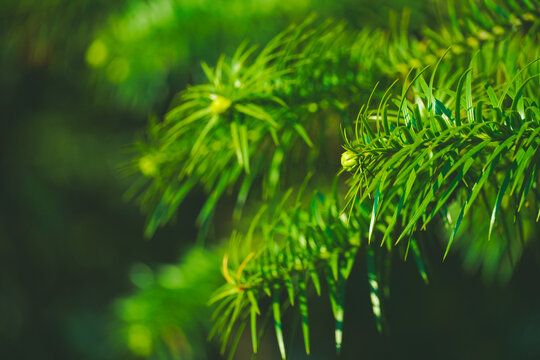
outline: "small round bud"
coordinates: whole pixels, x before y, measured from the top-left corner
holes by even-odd
[[[213,114],[220,114],[224,112],[229,108],[231,104],[231,100],[227,98],[220,95],[217,95],[213,94],[212,96],[211,94],[212,103],[210,104],[210,108]]]
[[[522,18],[527,21],[533,21],[535,20],[535,16],[531,13],[526,13],[522,15]]]
[[[484,30],[482,30],[478,32],[477,37],[481,40],[488,40],[492,37],[491,34]]]
[[[500,35],[504,34],[505,31],[503,27],[496,25],[498,26],[493,27],[493,29],[492,30],[495,35]]]
[[[139,168],[143,175],[147,176],[148,177],[154,177],[158,172],[158,166],[155,157],[149,154],[144,156],[139,159]]]
[[[468,37],[466,41],[469,46],[473,48],[477,48],[479,46],[479,42],[476,38],[472,37]]]
[[[347,150],[342,154],[341,159],[341,164],[344,169],[348,171],[353,171],[356,167],[358,164],[358,156],[353,152],[349,150]]]

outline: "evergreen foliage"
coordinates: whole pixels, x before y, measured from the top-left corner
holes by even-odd
[[[344,23],[311,18],[282,32],[261,49],[243,42],[231,57],[221,56],[214,68],[202,63],[208,82],[185,89],[163,121],[153,121],[127,169],[140,175],[130,192],[148,214],[147,237],[171,220],[187,194],[202,187],[208,196],[198,216],[200,245],[210,237],[219,200],[227,196],[237,199],[229,212],[232,230],[217,227],[213,237],[224,238],[222,265],[223,284],[209,300],[215,306],[212,330],[232,357],[244,330],[249,329],[255,354],[262,331],[272,322],[281,356],[287,357],[281,317],[290,306],[299,312],[306,353],[310,352],[309,298],[327,292],[335,320],[336,352],[341,349],[345,285],[355,262],[367,268],[373,315],[379,331],[384,327],[384,298],[388,293],[387,275],[393,252],[406,259],[410,251],[423,281],[428,282],[420,242],[430,240],[424,230],[445,234],[447,239],[445,257],[454,246],[461,250],[468,266],[481,267],[486,277],[507,280],[519,256],[539,234],[540,96],[540,6],[529,0],[478,1],[449,1],[447,8],[430,10],[440,21],[437,28],[425,28],[420,34],[407,32],[409,12],[391,18],[390,25],[353,31]]]

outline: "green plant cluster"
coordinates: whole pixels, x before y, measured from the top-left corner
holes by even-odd
[[[224,282],[209,301],[215,305],[214,330],[232,357],[244,331],[249,324],[254,353],[258,352],[258,341],[268,322],[272,322],[282,358],[286,357],[281,315],[289,306],[299,310],[306,352],[310,352],[309,298],[326,288],[334,315],[336,351],[341,351],[345,285],[355,262],[367,268],[374,318],[379,330],[384,326],[384,299],[391,254],[397,251],[403,259],[411,252],[423,279],[427,280],[420,243],[429,239],[423,229],[443,233],[447,239],[445,257],[454,245],[462,251],[468,265],[481,268],[487,278],[508,279],[519,256],[538,234],[540,192],[538,188],[540,156],[540,85],[539,6],[528,0],[449,1],[446,8],[432,10],[441,20],[437,28],[426,28],[421,34],[409,33],[407,10],[384,26],[353,31],[344,23],[310,19],[281,33],[260,50],[243,43],[231,57],[222,56],[214,67],[202,64],[208,82],[187,88],[164,120],[151,122],[146,138],[135,146],[138,152],[126,169],[141,174],[131,192],[149,214],[147,236],[169,222],[187,195],[198,188],[209,194],[199,214],[199,244],[211,236],[214,225],[217,239],[233,234],[224,244],[222,267]],[[214,218],[221,198],[234,198],[228,230],[218,227]],[[396,95],[397,82],[404,84]]]

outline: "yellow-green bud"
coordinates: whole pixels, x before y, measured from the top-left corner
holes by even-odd
[[[157,162],[154,156],[149,154],[144,156],[139,159],[139,166],[140,170],[144,175],[148,177],[152,177],[156,175],[158,172],[158,167]]]
[[[427,54],[424,58],[425,58],[425,63],[428,64],[432,64],[436,63],[438,59],[435,55],[431,54]]]
[[[533,21],[535,20],[535,16],[531,13],[526,13],[522,15],[522,18],[527,21]]]
[[[415,58],[414,58],[409,61],[409,63],[410,67],[419,68],[422,66],[422,62],[419,60]]]
[[[498,26],[495,26],[492,30],[494,34],[499,35],[503,34],[505,31],[503,27],[496,25]]]
[[[418,43],[418,49],[421,53],[425,53],[427,49],[428,44],[426,43],[428,42],[423,41]]]
[[[217,95],[213,94],[209,97],[212,99],[212,103],[210,104],[210,108],[213,114],[220,114],[224,112],[229,108],[231,104],[231,100],[227,98],[220,95]]]
[[[409,70],[410,69],[409,65],[408,65],[404,63],[399,63],[395,65],[396,68],[399,73],[406,74]]]
[[[452,48],[452,52],[456,54],[457,55],[461,54],[462,52],[463,54],[464,49],[459,45],[454,45]]]
[[[479,46],[479,42],[476,38],[472,37],[468,37],[466,41],[467,41],[467,43],[470,47],[475,48]]]
[[[484,40],[488,40],[492,37],[491,34],[484,30],[480,31],[479,31],[477,35],[479,39]]]
[[[348,171],[351,171],[355,169],[355,168],[358,164],[358,159],[357,155],[353,152],[349,150],[347,150],[342,154],[341,159],[341,164],[344,169]]]

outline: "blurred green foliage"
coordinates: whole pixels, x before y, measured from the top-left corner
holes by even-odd
[[[127,345],[134,354],[147,357],[153,354],[160,354],[159,358],[204,358],[208,355],[206,351],[206,338],[200,328],[209,327],[210,308],[206,305],[212,290],[219,285],[221,278],[218,268],[220,263],[220,252],[213,252],[197,248],[184,255],[182,259],[181,265],[162,265],[155,270],[142,263],[133,265],[130,274],[131,281],[141,290],[137,295],[116,301],[116,311],[119,316],[126,324],[122,331],[125,337]]]
[[[86,54],[87,63],[96,68],[95,76],[99,82],[114,85],[113,90],[119,101],[132,108],[146,110],[156,103],[168,105],[170,94],[181,89],[187,84],[200,83],[204,76],[200,68],[200,61],[214,63],[221,53],[232,53],[241,41],[247,40],[260,45],[293,22],[301,22],[311,12],[323,14],[327,17],[345,18],[355,26],[375,25],[387,20],[386,10],[390,8],[398,10],[406,5],[415,7],[414,20],[422,18],[422,6],[405,1],[381,0],[375,10],[368,1],[351,1],[330,2],[319,0],[226,0],[206,1],[184,0],[131,1],[122,12],[109,18],[106,26],[97,31],[94,40],[88,47]]]
[[[144,218],[132,204],[127,204],[122,196],[129,184],[117,167],[127,159],[125,145],[134,142],[152,112],[161,116],[175,99],[175,94],[189,84],[202,83],[201,59],[213,65],[222,52],[230,54],[243,40],[262,45],[292,22],[302,22],[313,10],[325,18],[346,19],[353,29],[388,22],[390,9],[397,15],[405,5],[412,10],[411,32],[419,31],[419,23],[435,23],[438,19],[426,18],[425,2],[401,0],[328,2],[321,0],[221,0],[127,0],[114,2],[102,0],[5,0],[0,2],[0,102],[2,126],[0,133],[0,359],[138,359],[148,357],[163,359],[220,359],[217,345],[206,342],[211,317],[205,299],[222,279],[218,271],[221,250],[189,249],[196,238],[195,220],[205,198],[200,188],[186,198],[173,224],[158,232],[150,242],[143,240]],[[368,287],[350,291],[346,302],[356,303],[343,327],[353,341],[345,345],[342,358],[357,358],[359,348],[367,358],[523,358],[539,354],[540,293],[534,285],[539,265],[533,254],[525,254],[508,288],[482,287],[476,272],[469,276],[460,275],[461,264],[454,258],[441,267],[431,263],[436,285],[425,287],[420,280],[410,281],[418,270],[410,263],[399,265],[392,280],[393,300],[389,307],[393,338],[379,337],[366,312]],[[333,358],[331,316],[322,315],[315,321],[313,350],[321,358]],[[279,357],[270,338],[260,343],[261,359]],[[292,336],[291,354],[303,359],[302,339]],[[329,305],[321,299],[313,301],[313,313],[326,314]],[[247,358],[251,353],[251,344],[240,342],[237,358]],[[366,270],[355,269],[350,277],[359,283]],[[427,248],[435,259],[440,248]],[[218,209],[217,217],[226,210]]]

